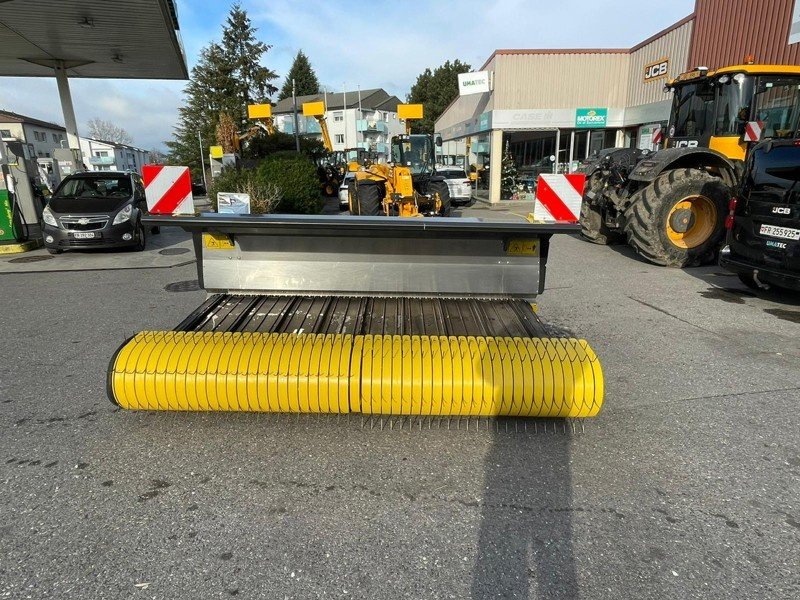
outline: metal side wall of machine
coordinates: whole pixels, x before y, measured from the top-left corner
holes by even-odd
[[[580,221],[584,238],[599,245],[626,242],[642,257],[655,264],[676,267],[688,267],[713,261],[722,242],[728,202],[741,177],[745,157],[750,144],[761,139],[794,136],[800,115],[800,66],[744,64],[711,71],[701,68],[683,74],[668,84],[666,91],[674,92],[666,149],[653,153],[632,149],[608,149],[603,151],[586,167],[587,181]],[[753,129],[761,129],[761,136],[751,136]]]
[[[200,283],[209,293],[208,300],[172,331],[145,331],[124,342],[110,362],[107,388],[112,401],[125,409],[158,410],[338,413],[432,417],[589,417],[597,414],[603,402],[603,373],[598,359],[586,341],[552,334],[539,320],[530,303],[543,291],[550,238],[555,234],[576,232],[577,226],[516,223],[485,223],[475,219],[414,219],[354,217],[204,215],[200,217],[148,217],[149,225],[178,225],[193,234]]]

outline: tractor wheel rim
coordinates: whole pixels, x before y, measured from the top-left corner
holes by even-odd
[[[672,244],[680,248],[687,249],[698,247],[707,241],[713,234],[716,227],[718,213],[715,204],[708,197],[701,195],[686,196],[673,206],[667,218],[667,234]]]

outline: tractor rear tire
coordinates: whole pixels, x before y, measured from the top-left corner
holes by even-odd
[[[612,230],[605,225],[602,213],[600,209],[590,204],[585,200],[582,202],[579,222],[580,224],[582,237],[588,241],[600,245],[611,245],[623,243],[625,238],[621,233]]]
[[[690,267],[708,263],[713,261],[725,231],[724,226],[728,203],[733,192],[722,180],[698,169],[681,168],[668,171],[661,174],[650,184],[634,194],[632,203],[625,213],[625,231],[629,245],[641,256],[653,264],[681,268]]]
[[[432,196],[438,193],[441,201],[441,207],[438,214],[443,217],[450,217],[452,206],[448,185],[445,181],[434,181],[429,184],[428,192]]]
[[[366,216],[379,216],[383,214],[382,202],[383,198],[382,187],[378,182],[367,180],[360,183],[356,183],[353,187],[351,214]]]
[[[612,230],[605,224],[602,212],[599,208],[593,205],[585,198],[582,203],[579,221],[582,235],[589,242],[601,245],[610,245],[622,243],[625,241],[624,233]],[[586,191],[591,191],[598,195],[602,190],[603,186],[602,174],[599,172],[595,172],[588,178],[586,186]]]

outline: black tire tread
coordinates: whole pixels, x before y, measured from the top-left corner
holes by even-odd
[[[664,224],[657,223],[658,215],[664,204],[671,201],[668,197],[672,189],[688,182],[699,190],[709,184],[726,185],[720,179],[698,169],[683,168],[670,170],[658,176],[653,183],[642,188],[633,195],[631,204],[626,211],[624,231],[629,245],[641,256],[654,264],[681,268],[694,266],[710,262],[724,233],[723,221],[726,207],[723,202],[710,198],[717,203],[718,219],[717,228],[708,241],[693,249],[680,249],[665,241],[661,233]]]

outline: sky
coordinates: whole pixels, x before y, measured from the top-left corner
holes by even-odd
[[[257,30],[257,37],[272,47],[261,62],[280,75],[274,83],[279,89],[298,49],[307,55],[321,83],[330,89],[382,88],[404,99],[415,79],[427,67],[434,67],[457,58],[479,69],[496,48],[627,48],[636,44],[693,12],[695,0],[605,0],[589,2],[585,0],[406,0],[399,2],[348,0],[242,0]],[[98,117],[112,122],[130,132],[137,147],[165,149],[164,141],[171,138],[185,81],[72,79],[71,88],[80,133],[85,132],[87,120]],[[54,79],[0,77],[0,108],[62,124],[63,120]],[[231,4],[226,0],[178,0],[179,22],[190,69],[195,64],[201,49],[210,42],[221,40],[221,29]]]

